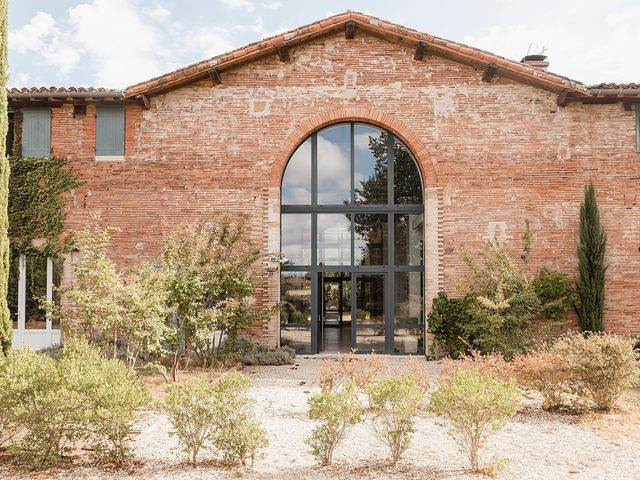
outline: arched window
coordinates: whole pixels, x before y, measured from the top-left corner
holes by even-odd
[[[281,296],[285,304],[281,317],[281,342],[304,352],[360,350],[393,353],[418,353],[424,350],[423,285],[423,192],[421,176],[415,160],[407,147],[390,132],[367,124],[349,122],[329,126],[311,135],[293,153],[284,172],[281,189],[281,255],[282,259]]]

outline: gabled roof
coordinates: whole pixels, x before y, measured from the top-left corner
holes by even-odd
[[[491,81],[493,76],[502,76],[558,94],[557,104],[563,106],[572,101],[587,103],[603,103],[622,102],[628,110],[631,104],[640,102],[640,83],[621,84],[609,83],[587,86],[578,81],[524,63],[509,59],[460,43],[444,39],[388,22],[366,14],[348,11],[248,45],[131,86],[124,91],[100,88],[63,87],[8,89],[8,98],[11,106],[50,104],[93,101],[105,102],[140,102],[147,109],[149,105],[149,96],[164,92],[197,81],[209,78],[214,85],[222,82],[221,73],[247,63],[276,54],[285,62],[289,59],[288,48],[342,31],[348,39],[363,32],[416,50],[413,58],[420,61],[424,56],[435,55],[478,68],[484,69],[483,80]]]
[[[214,83],[220,82],[219,72],[271,55],[278,54],[278,49],[285,49],[345,29],[356,33],[366,32],[412,48],[421,49],[422,54],[442,56],[461,63],[483,68],[491,67],[494,74],[511,78],[557,93],[568,90],[575,96],[589,96],[588,88],[580,82],[478,49],[462,44],[423,33],[361,13],[348,11],[260,41],[131,86],[126,89],[126,97],[155,94],[210,77]]]

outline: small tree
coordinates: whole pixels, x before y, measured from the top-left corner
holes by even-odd
[[[583,331],[591,331],[600,332],[604,330],[605,277],[607,267],[604,263],[604,258],[607,240],[607,236],[601,226],[598,206],[596,200],[594,184],[590,183],[585,188],[584,201],[580,209],[580,235],[577,253],[579,262],[579,277],[577,287],[579,301],[576,307],[580,320],[580,326]]]
[[[319,426],[313,429],[311,436],[305,442],[311,447],[312,453],[323,466],[331,465],[335,448],[346,436],[350,428],[362,419],[363,409],[357,397],[357,388],[354,382],[350,381],[336,390],[325,390],[309,398],[309,419],[321,422]]]
[[[100,225],[100,213],[92,213],[88,222],[76,234],[76,243],[79,253],[79,259],[73,266],[75,279],[73,284],[61,290],[72,303],[79,324],[89,342],[96,342],[99,334],[105,343],[111,342],[113,346],[113,358],[117,357],[117,349],[118,329],[122,324],[122,307],[123,285],[122,279],[118,273],[114,262],[109,259],[107,253],[110,240],[111,230]]]
[[[476,472],[480,469],[479,453],[490,435],[503,427],[507,419],[516,413],[522,403],[522,398],[513,379],[505,382],[496,379],[491,376],[483,376],[476,368],[460,368],[451,376],[440,383],[437,390],[430,394],[430,410],[437,415],[445,418],[451,427],[450,434],[468,455],[472,469]]]
[[[426,383],[411,373],[401,375],[389,376],[370,383],[364,388],[369,400],[369,409],[372,414],[372,428],[384,444],[390,449],[392,463],[395,467],[402,454],[409,447],[414,430],[414,417],[418,412],[424,399],[426,391]]]
[[[179,227],[169,234],[165,242],[163,263],[167,281],[166,286],[169,304],[174,306],[174,315],[171,326],[174,332],[170,341],[172,352],[172,377],[175,381],[179,363],[184,354],[183,344],[190,345],[200,357],[205,367],[212,362],[225,334],[234,337],[243,329],[250,326],[259,319],[267,317],[276,311],[275,307],[264,309],[252,308],[254,285],[252,267],[259,257],[259,252],[247,239],[244,219],[233,223],[227,216],[220,222],[200,222]],[[219,340],[215,340],[215,332],[219,330]]]
[[[123,306],[123,316],[121,324],[121,330],[125,337],[126,348],[125,354],[129,372],[132,372],[140,355],[144,353],[156,355],[162,352],[164,341],[170,333],[165,321],[171,310],[167,306],[167,293],[164,287],[164,278],[163,273],[150,265],[143,265],[129,276],[129,282],[124,285],[122,302]]]
[[[169,312],[163,272],[150,265],[143,265],[131,272],[118,271],[115,264],[108,256],[111,229],[101,226],[99,214],[92,214],[90,220],[75,236],[80,256],[79,260],[74,266],[75,280],[73,284],[60,290],[69,298],[80,326],[89,342],[96,342],[101,338],[105,346],[111,342],[113,359],[118,357],[118,342],[125,345],[125,359],[131,374],[138,358],[142,352],[156,353],[162,349],[162,344],[169,331],[165,323]],[[58,315],[56,306],[48,304],[49,313]],[[66,316],[69,312],[62,311],[61,315]]]

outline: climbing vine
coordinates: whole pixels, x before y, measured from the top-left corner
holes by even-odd
[[[26,158],[14,156],[9,159],[11,167],[9,182],[9,200],[8,205],[9,227],[9,236],[13,250],[19,253],[57,256],[68,248],[68,242],[60,241],[58,237],[63,231],[65,216],[65,201],[62,194],[75,188],[81,184],[66,167],[69,161],[61,157],[32,157]],[[45,244],[35,247],[33,241],[37,239],[46,239]]]

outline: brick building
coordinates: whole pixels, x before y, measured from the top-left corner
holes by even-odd
[[[105,223],[121,228],[113,237],[111,256],[123,267],[158,258],[165,233],[177,224],[222,212],[248,215],[250,235],[267,256],[258,269],[257,300],[262,306],[284,298],[292,304],[280,317],[253,327],[252,334],[270,347],[284,342],[306,352],[358,349],[402,353],[424,352],[424,321],[432,300],[440,289],[455,294],[455,284],[464,271],[458,248],[477,251],[491,238],[504,242],[518,255],[526,219],[533,233],[530,269],[534,272],[544,266],[576,275],[579,210],[585,184],[592,180],[596,184],[603,223],[608,234],[606,323],[609,331],[640,333],[640,201],[639,85],[601,84],[593,87],[549,72],[543,57],[515,61],[350,11],[121,90],[59,88],[9,90],[9,104],[15,120],[14,149],[25,156],[53,155],[71,158],[70,167],[83,184],[68,197],[67,230],[79,228],[92,210],[101,210]],[[60,340],[54,325],[31,323],[23,302],[28,259],[20,259],[16,288],[23,292],[14,308],[17,344],[45,345]],[[60,276],[53,261],[46,263],[49,281]]]

